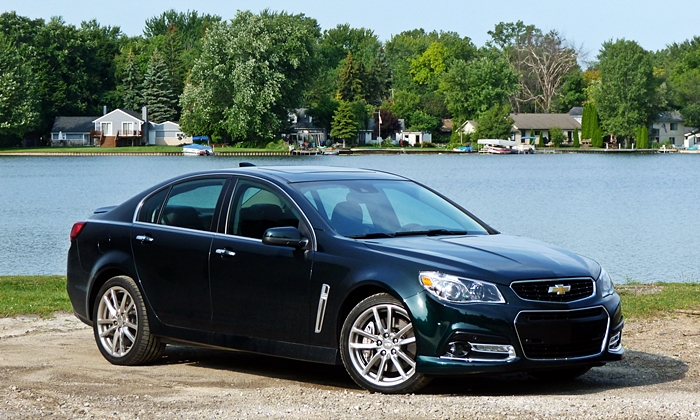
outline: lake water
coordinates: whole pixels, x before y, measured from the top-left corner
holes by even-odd
[[[264,158],[244,157],[118,156],[74,157],[0,157],[0,275],[65,274],[65,262],[72,222],[87,219],[95,208],[119,203],[155,183],[190,171],[238,166],[241,160],[261,165],[330,165],[379,169],[411,177],[446,194],[501,232],[535,238],[561,246],[597,260],[607,269],[618,283],[630,279],[642,282],[671,281],[700,281],[700,155],[597,155],[565,154],[493,156],[473,155],[441,155],[321,156]]]

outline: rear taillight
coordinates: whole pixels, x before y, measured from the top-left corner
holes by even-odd
[[[73,241],[80,233],[86,224],[86,222],[77,222],[72,226],[70,234],[70,240]]]

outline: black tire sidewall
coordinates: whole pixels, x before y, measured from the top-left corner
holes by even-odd
[[[423,387],[429,380],[419,373],[414,373],[412,377],[403,383],[392,386],[382,387],[377,386],[368,381],[356,370],[350,357],[349,340],[351,330],[353,325],[359,316],[369,308],[377,305],[388,304],[392,304],[403,308],[401,302],[392,296],[386,293],[380,293],[371,296],[363,300],[352,309],[344,321],[341,331],[339,347],[343,364],[346,370],[351,377],[359,386],[372,392],[376,392],[388,394],[413,392]]]
[[[98,293],[93,306],[93,330],[94,336],[97,346],[104,358],[114,365],[132,365],[140,363],[141,355],[140,347],[143,347],[144,337],[144,332],[147,328],[148,319],[145,310],[144,302],[140,291],[131,277],[123,276],[118,276],[110,279],[101,287]],[[134,343],[128,353],[121,357],[116,357],[110,354],[102,345],[99,335],[97,320],[100,301],[107,290],[115,286],[123,287],[130,295],[135,305],[137,313],[137,332]]]

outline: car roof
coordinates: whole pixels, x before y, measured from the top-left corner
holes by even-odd
[[[407,178],[397,175],[385,172],[375,170],[344,167],[322,166],[293,166],[246,166],[237,168],[209,171],[203,173],[226,173],[242,175],[250,175],[270,178],[289,183],[321,181],[362,179],[373,180],[406,180]]]

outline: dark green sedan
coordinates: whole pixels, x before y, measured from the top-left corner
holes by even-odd
[[[73,225],[67,268],[67,288],[76,316],[93,328],[98,349],[109,362],[125,366],[158,362],[167,344],[205,345],[330,364],[343,364],[351,377],[364,389],[386,393],[404,393],[418,390],[436,376],[523,371],[541,378],[562,379],[578,377],[591,368],[623,358],[621,302],[606,271],[591,259],[542,242],[501,234],[434,190],[403,177],[379,171],[328,167],[257,167],[247,164],[239,168],[187,174],[155,186],[117,206],[98,209],[89,219]]]

